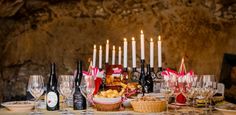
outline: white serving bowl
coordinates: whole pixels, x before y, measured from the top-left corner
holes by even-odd
[[[131,103],[129,103],[133,100],[135,99],[133,99],[128,98],[121,103],[126,107],[131,107]]]
[[[95,103],[106,104],[112,104],[116,103],[121,102],[121,97],[111,98],[106,98],[94,97],[93,100]]]
[[[34,107],[34,102],[32,101],[13,101],[9,102],[5,102],[1,104],[3,106],[7,108],[8,110],[13,111],[29,111],[33,109]]]

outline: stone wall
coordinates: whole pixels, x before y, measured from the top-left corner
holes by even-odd
[[[140,30],[143,29],[145,35],[146,51],[146,62],[149,62],[149,43],[150,37],[154,38],[156,44],[158,34],[162,35],[163,51],[163,66],[177,69],[180,63],[182,57],[186,57],[186,65],[188,70],[192,69],[198,74],[215,74],[219,77],[223,55],[225,53],[231,53],[236,54],[235,24],[236,8],[236,0],[227,0],[227,2],[223,0],[82,0],[78,1],[74,0],[67,1],[59,0],[15,0],[11,1],[3,0],[0,3],[0,57],[0,91],[0,102],[4,100],[6,101],[25,94],[28,78],[30,74],[43,74],[47,82],[50,62],[56,62],[58,69],[58,74],[68,74],[73,72],[76,60],[81,59],[87,62],[88,58],[92,58],[92,50],[93,44],[102,45],[105,49],[105,43],[108,38],[111,45],[122,46],[123,38],[126,37],[129,42],[129,49],[131,49],[131,37],[134,36],[137,42],[137,58],[140,58],[140,45],[139,40]],[[157,47],[155,50],[155,64],[157,67]],[[129,66],[131,66],[131,50],[129,51]]]

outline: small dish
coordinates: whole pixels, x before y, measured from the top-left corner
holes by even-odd
[[[3,106],[7,108],[8,110],[13,111],[29,111],[33,109],[34,107],[34,102],[32,101],[13,101],[9,102],[5,102],[1,104]]]
[[[235,115],[236,113],[236,105],[228,102],[224,102],[224,103],[220,105],[216,105],[215,109],[221,112],[222,114],[227,115]]]
[[[131,101],[136,99],[132,99],[128,98],[122,102],[122,105],[123,103],[124,107],[128,107],[126,108],[131,107]]]

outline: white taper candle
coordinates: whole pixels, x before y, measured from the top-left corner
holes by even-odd
[[[141,60],[145,60],[145,52],[144,39],[144,35],[142,29],[141,32],[140,40],[141,48]]]
[[[96,45],[94,45],[93,54],[93,65],[91,66],[95,67],[96,65]]]
[[[118,58],[118,65],[121,65],[121,56],[122,50],[121,52],[121,47],[119,45]]]
[[[152,37],[150,40],[150,67],[153,68],[154,66],[154,43]]]
[[[99,55],[99,69],[102,69],[102,46],[100,44]]]
[[[105,63],[109,63],[109,40],[107,40],[106,47],[106,58]]]
[[[112,65],[115,65],[115,46],[113,44],[112,55]]]
[[[158,36],[158,67],[162,67],[162,57],[161,44],[161,36]]]
[[[136,68],[136,42],[134,37],[132,37],[132,67],[135,68]]]
[[[127,68],[127,55],[128,43],[126,38],[124,38],[124,44],[123,48],[124,46],[123,50],[123,54],[124,52],[123,56],[124,60],[123,58],[123,67],[126,68]]]

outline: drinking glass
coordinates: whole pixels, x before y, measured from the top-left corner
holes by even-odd
[[[195,108],[195,100],[198,95],[199,95],[198,90],[199,92],[199,86],[200,88],[199,84],[200,86],[199,80],[199,76],[198,75],[194,75],[192,80],[191,89],[188,94],[188,98],[190,99],[191,97],[192,101],[192,111],[193,115],[196,113]]]
[[[172,94],[173,95],[174,90],[171,89],[169,83],[169,81],[164,81],[161,83],[160,92],[163,93],[166,99],[166,112],[164,113],[169,114],[168,107],[169,98]]]
[[[201,95],[202,97],[205,101],[205,110],[206,114],[208,114],[207,111],[209,110],[208,105],[208,101],[210,101],[209,99],[211,98],[213,90],[213,84],[215,81],[215,76],[213,75],[203,75],[202,78],[202,85],[201,92],[202,90],[201,94],[202,93]]]
[[[84,95],[85,98],[86,96],[86,110],[82,111],[81,114],[87,114],[85,115],[90,114],[94,114],[94,111],[90,109],[89,108],[89,102],[92,103],[93,94],[95,89],[95,85],[94,76],[85,76],[87,75],[83,76],[81,81],[80,88],[82,95]]]
[[[212,102],[211,104],[213,96],[216,94],[217,90],[217,88],[218,84],[214,75],[205,75],[204,78],[204,82],[206,86],[204,87],[207,87],[209,91],[207,96],[207,100],[209,100],[210,104],[209,102],[209,107],[210,113],[208,114],[212,114]]]
[[[58,81],[58,90],[59,92],[64,98],[63,104],[64,106],[62,111],[61,114],[72,115],[75,113],[70,112],[67,110],[65,108],[66,103],[69,97],[73,95],[75,88],[75,84],[73,75],[60,75]]]
[[[40,96],[43,94],[44,90],[44,86],[43,77],[40,75],[30,75],[30,77],[28,83],[28,90],[32,95],[35,99],[35,103],[34,112],[29,113],[32,115],[38,115],[43,113],[38,111],[37,110],[37,102]]]

